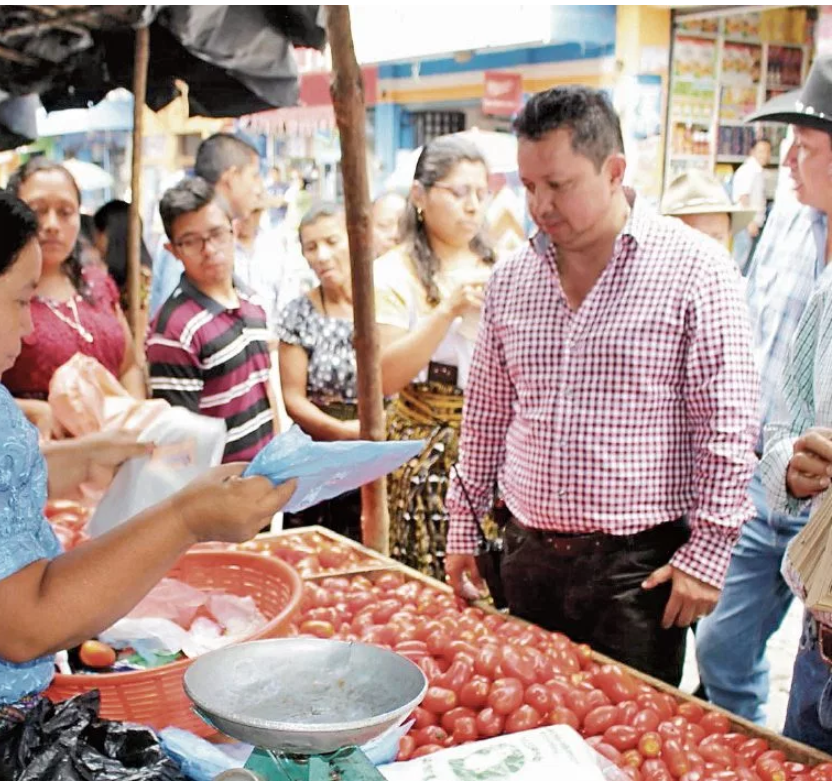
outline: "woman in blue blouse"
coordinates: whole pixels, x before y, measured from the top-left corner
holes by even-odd
[[[52,654],[95,636],[131,609],[191,545],[204,540],[242,541],[254,536],[293,493],[294,481],[274,488],[266,478],[239,478],[243,465],[227,464],[215,469],[168,500],[144,512],[107,534],[64,555],[43,513],[47,490],[46,462],[38,447],[37,430],[27,422],[5,387],[0,384],[0,705],[19,702],[47,687],[53,674]],[[28,206],[7,192],[0,192],[0,373],[11,367],[19,353],[22,339],[31,332],[30,304],[41,270],[41,251],[37,240],[38,220]],[[66,452],[56,452],[61,468],[60,482],[67,481],[69,463]]]

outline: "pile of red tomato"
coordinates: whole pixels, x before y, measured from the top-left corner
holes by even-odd
[[[325,578],[318,583],[306,582],[299,616],[289,632],[320,637],[362,641],[390,648],[414,661],[425,673],[430,684],[424,699],[413,715],[414,726],[400,743],[398,760],[420,757],[453,745],[549,725],[566,724],[579,731],[595,750],[613,762],[630,778],[642,780],[802,780],[832,779],[832,763],[823,763],[814,767],[789,761],[780,750],[772,750],[764,739],[733,732],[727,716],[691,702],[682,702],[633,677],[620,665],[596,663],[588,646],[571,642],[566,636],[470,607],[460,607],[453,596],[396,573],[386,572],[377,574]]]
[[[269,536],[261,536],[241,544],[203,544],[200,548],[207,549],[220,548],[254,553],[276,557],[293,566],[302,578],[321,576],[327,574],[378,566],[378,562],[363,552],[346,544],[339,543],[318,532],[299,532],[295,534],[284,534]]]
[[[48,501],[45,510],[45,515],[49,522],[64,551],[69,551],[88,539],[86,529],[92,510],[72,501],[61,501]]]

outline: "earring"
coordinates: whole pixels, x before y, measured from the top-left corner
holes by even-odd
[[[423,211],[422,209],[417,207],[416,211],[417,217],[417,221],[420,223],[424,222],[423,221]]]

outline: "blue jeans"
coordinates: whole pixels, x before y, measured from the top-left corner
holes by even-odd
[[[823,660],[818,649],[816,627],[810,616],[806,613],[798,654],[795,661],[785,724],[783,732],[785,736],[814,747],[826,753],[832,753],[832,669],[828,663]]]
[[[700,677],[710,700],[719,706],[748,719],[761,724],[765,721],[764,707],[768,699],[769,685],[769,664],[765,657],[766,645],[771,635],[779,628],[792,600],[792,594],[780,573],[781,562],[788,544],[805,523],[807,517],[793,517],[769,511],[759,476],[756,472],[751,482],[750,493],[756,509],[755,516],[744,526],[739,540],[733,552],[724,588],[714,612],[700,621],[696,633],[696,648]]]

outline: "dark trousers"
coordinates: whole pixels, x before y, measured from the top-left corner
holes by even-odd
[[[296,513],[284,513],[283,529],[291,529],[315,525],[320,525],[357,542],[362,542],[361,521],[361,501],[360,490],[354,490]]]
[[[615,536],[601,534],[569,535],[531,530],[512,519],[505,529],[505,549],[501,571],[506,596],[511,613],[553,631],[560,631],[578,643],[588,643],[597,651],[675,686],[681,682],[684,661],[686,628],[661,629],[661,620],[671,589],[669,582],[648,591],[641,588],[642,581],[655,570],[668,563],[675,552],[689,538],[689,529],[683,521],[668,523],[635,535]]]

